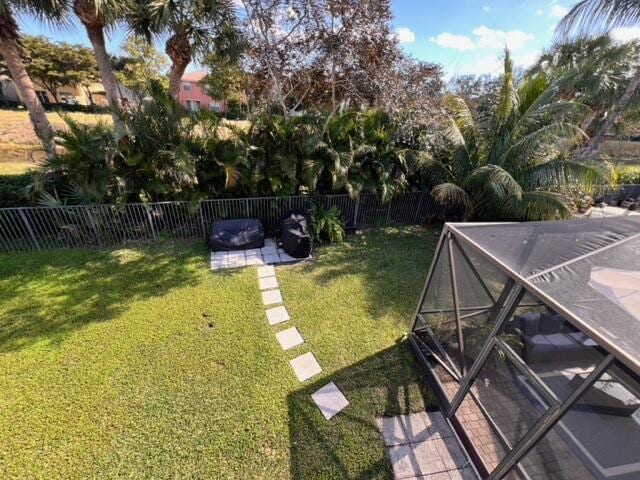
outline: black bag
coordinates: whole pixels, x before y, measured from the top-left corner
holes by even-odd
[[[210,248],[214,251],[223,251],[238,250],[260,248],[264,247],[264,229],[259,219],[235,219],[233,220],[223,220],[215,221],[212,226],[209,240]]]
[[[291,210],[286,213],[280,218],[281,236],[282,247],[285,252],[292,257],[297,258],[305,258],[309,256],[311,252],[311,240],[308,229],[308,224],[305,215],[298,211]]]

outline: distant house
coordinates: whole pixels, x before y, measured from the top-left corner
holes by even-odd
[[[188,109],[194,111],[205,108],[218,112],[222,112],[226,111],[226,102],[223,100],[217,100],[210,97],[206,92],[205,86],[201,84],[207,72],[193,72],[183,75],[179,96],[179,103]]]
[[[68,85],[58,88],[56,93],[60,104],[77,105],[88,106],[92,105],[101,106],[108,106],[105,90],[101,82],[94,82],[87,86],[75,85]],[[2,91],[0,98],[12,102],[21,102],[20,96],[18,91],[10,77],[4,75],[0,77],[0,87]],[[38,97],[41,102],[46,105],[55,103],[55,99],[37,80],[33,79],[32,81]],[[117,84],[119,94],[123,104],[135,102],[135,97],[134,93],[122,85]]]

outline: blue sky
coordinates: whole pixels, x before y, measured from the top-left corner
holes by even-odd
[[[418,59],[442,64],[448,76],[470,73],[477,74],[497,74],[501,70],[500,59],[505,44],[511,49],[516,65],[527,66],[533,63],[540,51],[551,44],[555,25],[575,0],[391,0],[394,17],[394,25],[404,49]],[[89,44],[83,29],[76,25],[71,26],[63,31],[55,30],[48,26],[39,24],[31,19],[22,16],[20,23],[25,33],[46,36],[67,42]],[[108,49],[113,53],[118,53],[124,37],[122,30],[110,33]],[[625,39],[640,38],[640,27],[619,30],[618,36]]]

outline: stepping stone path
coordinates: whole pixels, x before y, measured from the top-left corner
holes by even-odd
[[[281,346],[284,351],[288,350],[305,342],[296,327],[292,327],[276,334],[276,337]]]
[[[333,382],[330,382],[312,395],[312,398],[325,418],[329,420],[347,406],[350,404],[344,395]]]
[[[477,480],[476,474],[443,415],[439,412],[421,412],[412,414],[377,418],[376,422],[384,440],[396,479],[457,480]]]
[[[248,266],[261,266],[266,265],[296,262],[301,260],[287,255],[282,249],[278,248],[274,239],[265,239],[265,244],[263,248],[252,249],[237,251],[227,251],[211,252],[211,270],[218,270],[245,267]]]
[[[310,351],[293,359],[289,362],[297,378],[302,382],[322,372],[322,370],[315,357]]]
[[[280,325],[291,320],[286,308],[277,282],[275,268],[271,265],[257,267],[258,281],[261,292],[263,304],[270,307],[265,310],[267,320],[270,326]],[[311,395],[312,400],[316,403],[322,415],[329,420],[349,405],[349,402],[333,381],[329,383]],[[294,358],[289,362],[298,380],[303,382],[321,373],[322,369],[312,352],[306,352]],[[305,344],[304,339],[297,328],[294,326],[280,331],[275,334],[277,340],[284,352]],[[279,249],[273,244],[261,249],[262,258],[266,264],[277,257],[283,261],[296,261]],[[226,257],[227,264],[233,261]]]

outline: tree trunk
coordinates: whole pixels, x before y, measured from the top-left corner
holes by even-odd
[[[179,95],[181,86],[182,78],[191,60],[192,52],[188,37],[183,32],[177,32],[166,41],[165,50],[172,62],[169,74],[169,93],[176,103],[179,103]]]
[[[110,59],[106,49],[104,35],[104,29],[102,25],[94,24],[90,24],[83,22],[93,47],[100,74],[101,79],[112,114],[116,139],[118,140],[125,136],[126,130],[122,122],[118,113],[118,109],[120,105],[117,88],[117,83],[111,65]]]
[[[179,103],[179,94],[181,86],[183,76],[185,72],[189,62],[179,61],[173,61],[170,69],[169,76],[169,88],[170,94],[176,103]]]
[[[41,142],[47,158],[55,158],[55,153],[54,130],[46,115],[46,113],[36,94],[33,84],[25,68],[17,42],[11,39],[3,40],[0,40],[0,54],[4,59],[21,98],[25,105],[28,111],[30,119],[36,134]]]
[[[605,139],[606,135],[627,108],[637,89],[640,84],[640,68],[637,68],[626,89],[622,96],[614,108],[607,117],[603,125],[597,133],[592,139],[590,145],[584,150],[580,156],[581,160],[587,159],[596,152]]]

